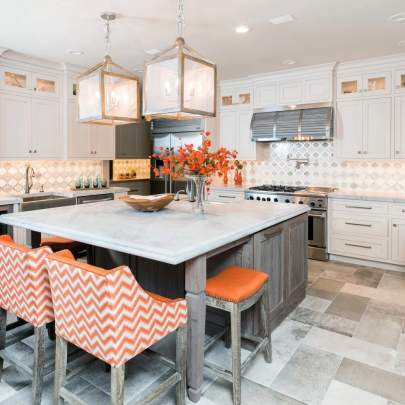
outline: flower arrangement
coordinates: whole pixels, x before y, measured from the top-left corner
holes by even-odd
[[[170,175],[174,178],[177,178],[186,175],[202,176],[206,177],[206,184],[210,184],[212,180],[212,176],[217,175],[221,177],[227,174],[229,170],[235,169],[232,162],[237,156],[237,151],[231,151],[223,147],[211,152],[210,150],[212,143],[210,137],[210,132],[203,132],[203,138],[202,145],[196,148],[191,143],[178,148],[177,152],[170,148],[161,148],[162,152],[157,154],[153,154],[152,157],[163,161],[163,166],[161,174],[157,168],[154,169],[155,175],[159,176],[159,174]]]

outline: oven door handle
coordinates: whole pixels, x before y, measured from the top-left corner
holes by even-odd
[[[311,217],[322,218],[326,219],[324,218],[326,218],[326,214],[325,213],[319,214],[315,214],[310,212],[308,215]]]

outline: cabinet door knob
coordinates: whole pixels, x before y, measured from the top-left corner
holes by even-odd
[[[367,154],[369,152],[365,151],[364,150],[363,154]]]
[[[37,153],[37,150],[34,150],[33,153]]]
[[[29,153],[32,153],[32,150],[29,150]]]
[[[396,229],[397,225],[398,224],[393,224],[393,228],[394,226]]]
[[[362,152],[360,151],[358,151],[358,154],[362,154]]]
[[[97,154],[97,151],[94,151],[94,154]]]

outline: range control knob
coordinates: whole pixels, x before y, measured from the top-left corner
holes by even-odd
[[[256,200],[259,201],[261,200],[260,197],[257,197]]]
[[[271,202],[271,198],[269,197],[268,196],[267,201]]]
[[[274,202],[278,202],[278,199],[276,198],[274,198]]]
[[[287,199],[286,198],[285,203],[290,203],[290,201],[291,200]]]
[[[249,200],[254,200],[254,198],[255,197],[251,196],[250,195]]]
[[[265,199],[263,196],[262,201],[266,201],[266,197]]]
[[[299,204],[303,204],[303,201],[299,201]]]
[[[310,205],[311,207],[315,207],[315,203],[313,202],[311,202]]]

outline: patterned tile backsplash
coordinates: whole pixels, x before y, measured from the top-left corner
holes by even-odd
[[[283,143],[267,143],[257,144],[257,161],[245,161],[244,174],[246,184],[271,184],[327,186],[343,189],[352,189],[372,191],[378,190],[405,191],[405,161],[397,160],[385,160],[339,161],[333,158],[333,142],[307,142]],[[309,159],[309,164],[296,168],[296,162],[288,159]]]
[[[71,160],[65,161],[61,160],[59,161],[0,161],[0,193],[20,193],[24,192],[25,178],[25,168],[29,162],[35,171],[35,176],[33,180],[33,185],[32,192],[38,192],[43,185],[45,191],[63,191],[71,189],[79,175],[90,176],[102,175],[103,171],[103,161],[75,161]]]

